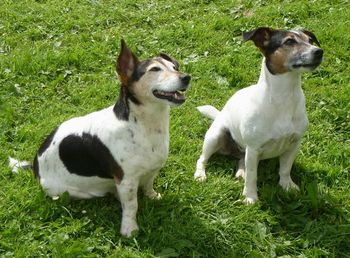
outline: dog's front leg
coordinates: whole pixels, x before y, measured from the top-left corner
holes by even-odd
[[[138,180],[132,179],[133,180],[124,179],[118,184],[116,185],[118,193],[122,207],[122,217],[121,228],[120,233],[124,236],[128,237],[132,236],[133,232],[138,231],[138,226],[136,220],[136,215],[138,207],[137,196],[138,184]]]
[[[288,191],[289,190],[294,189],[299,190],[299,188],[292,180],[290,174],[293,163],[300,148],[300,141],[299,141],[295,144],[288,150],[279,157],[280,167],[279,172],[280,178],[279,183],[283,189]]]
[[[245,197],[244,203],[249,204],[253,204],[258,200],[257,191],[257,171],[259,160],[259,153],[255,150],[251,148],[247,147],[246,149],[245,156],[245,178],[243,194]]]
[[[158,175],[158,171],[155,171],[152,175],[143,179],[142,186],[143,191],[146,196],[152,199],[161,199],[161,194],[155,191],[153,187],[155,177]]]

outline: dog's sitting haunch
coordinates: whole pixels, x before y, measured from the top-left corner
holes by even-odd
[[[280,177],[279,183],[283,189],[298,189],[297,185],[292,181],[290,174],[291,168],[300,147],[301,139],[308,125],[304,96],[301,86],[301,72],[312,71],[323,61],[323,50],[315,46],[320,44],[313,33],[305,30],[278,30],[262,27],[244,34],[243,37],[244,41],[252,40],[264,56],[259,79],[257,84],[240,90],[229,99],[221,112],[209,105],[198,107],[199,111],[203,114],[214,120],[205,136],[202,153],[197,162],[196,171],[194,175],[197,180],[202,181],[206,179],[205,166],[209,158],[216,152],[231,155],[239,159],[239,166],[236,176],[242,176],[245,180],[243,194],[245,198],[245,203],[250,204],[256,202],[258,198],[257,191],[257,169],[259,161],[267,158],[279,157],[280,165],[279,173]]]
[[[153,189],[153,182],[159,171],[167,159],[169,143],[169,113],[171,105],[181,105],[185,100],[184,91],[188,88],[191,77],[179,71],[179,63],[164,53],[154,58],[142,61],[137,58],[122,40],[120,53],[117,62],[116,69],[121,81],[120,93],[116,104],[105,109],[84,116],[71,119],[61,124],[57,129],[52,132],[41,146],[34,160],[33,167],[36,176],[46,193],[50,196],[55,197],[67,191],[73,198],[85,199],[102,196],[108,193],[114,193],[120,200],[122,207],[121,235],[130,236],[138,229],[136,218],[138,206],[137,196],[138,188],[142,188],[145,195],[151,198],[160,198],[160,194]],[[21,163],[16,164],[12,159],[13,167],[17,168]]]

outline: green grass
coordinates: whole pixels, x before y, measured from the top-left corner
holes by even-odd
[[[0,8],[0,257],[7,257],[219,257],[350,257],[350,176],[349,172],[350,148],[350,54],[350,1],[212,1],[208,0],[160,1],[104,0],[77,1],[23,0],[19,1],[1,0]],[[112,105],[117,98],[119,85],[114,70],[121,37],[143,59],[161,52],[169,53],[181,63],[182,70],[191,74],[193,79],[187,102],[182,106],[172,110],[170,154],[167,162],[156,181],[156,189],[164,195],[162,200],[154,202],[140,195],[138,218],[140,229],[138,236],[132,239],[121,238],[119,232],[121,213],[120,204],[112,197],[83,201],[75,201],[66,196],[54,201],[44,195],[31,173],[13,174],[7,166],[7,156],[31,160],[47,134],[64,120]],[[208,181],[202,184],[193,181],[195,166],[209,122],[195,111],[196,106],[209,103],[220,108],[235,91],[256,82],[260,68],[261,56],[252,43],[242,43],[241,33],[259,26],[270,26],[276,28],[305,27],[316,34],[325,52],[325,61],[315,72],[305,75],[303,81],[310,124],[291,174],[301,188],[300,193],[285,193],[278,186],[278,162],[274,160],[260,162],[258,186],[260,202],[253,206],[243,206],[241,194],[244,184],[233,177],[237,163],[227,158],[218,156],[211,159],[208,169]]]

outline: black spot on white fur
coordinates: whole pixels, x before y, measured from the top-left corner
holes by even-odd
[[[56,128],[50,133],[40,147],[37,153],[37,154],[34,159],[33,164],[33,170],[34,174],[37,179],[40,179],[39,167],[38,162],[38,156],[41,156],[47,149],[50,146],[55,134],[58,129],[59,128]]]
[[[128,121],[129,119],[129,112],[130,114],[129,105],[129,101],[133,102],[134,104],[139,105],[141,104],[137,99],[129,90],[127,87],[128,86],[121,86],[119,97],[116,104],[114,105],[113,110],[117,118],[120,120]]]
[[[108,149],[96,135],[92,135],[84,132],[82,136],[74,135],[69,135],[63,139],[59,146],[59,154],[60,158],[67,169],[71,173],[86,177],[97,176],[103,178],[111,178],[115,177],[122,180],[124,174],[122,169],[113,157]]]
[[[140,105],[141,103],[135,96],[132,91],[132,87],[133,83],[138,81],[145,73],[150,62],[150,60],[146,60],[139,63],[133,73],[131,78],[126,85],[121,85],[121,87],[118,100],[113,109],[114,112],[118,119],[126,121],[130,120],[129,119],[129,104],[130,100],[133,104]],[[135,119],[135,123],[137,122]]]
[[[57,128],[53,130],[47,137],[40,147],[38,151],[38,155],[41,156],[43,152],[45,152],[48,147],[50,146],[55,134],[58,129],[59,128]]]
[[[133,138],[134,138],[134,133],[132,129],[128,129],[129,134],[130,132],[130,137]]]
[[[38,163],[38,159],[37,155],[36,155],[33,162],[33,171],[36,178],[38,181],[40,178],[39,167]]]

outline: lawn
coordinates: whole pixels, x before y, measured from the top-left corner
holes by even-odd
[[[46,0],[0,0],[0,257],[282,257],[350,257],[350,43],[350,1],[232,1],[188,0],[178,1]],[[150,200],[140,195],[138,218],[140,232],[135,238],[127,239],[120,236],[121,205],[111,196],[94,200],[76,201],[65,195],[55,201],[46,197],[31,173],[22,171],[14,175],[7,165],[9,156],[31,160],[47,134],[64,120],[112,105],[117,98],[120,85],[115,73],[115,61],[121,38],[143,59],[165,52],[176,58],[184,71],[192,75],[191,89],[187,93],[187,103],[171,111],[169,158],[156,181],[155,188],[164,195],[160,201]],[[316,71],[303,75],[303,84],[310,124],[292,171],[292,176],[301,188],[300,193],[286,193],[278,187],[278,162],[274,160],[260,162],[258,178],[259,203],[248,207],[242,203],[243,182],[233,178],[237,163],[226,157],[216,156],[211,159],[208,168],[208,180],[204,183],[194,182],[193,177],[196,161],[199,156],[204,136],[210,122],[195,110],[197,105],[212,104],[220,109],[234,92],[257,81],[260,68],[261,55],[252,42],[242,43],[242,33],[260,26],[269,26],[275,28],[306,28],[316,34],[325,52],[324,62]]]

